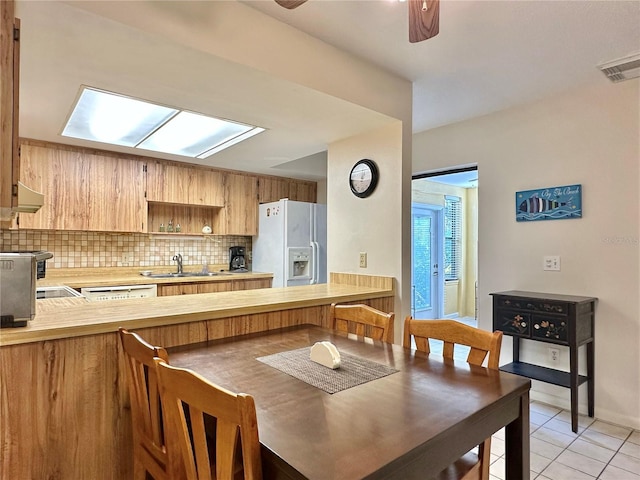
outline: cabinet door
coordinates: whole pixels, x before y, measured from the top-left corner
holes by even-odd
[[[140,161],[103,155],[90,155],[89,172],[86,193],[88,200],[88,230],[131,232],[141,232],[145,230],[146,214],[144,198],[145,187],[143,165]]]
[[[223,176],[221,172],[200,168],[190,165],[181,166],[162,162],[149,162],[147,166],[147,200],[153,202],[208,206],[224,206]]]
[[[88,184],[90,163],[88,159],[78,152],[65,151],[43,146],[23,144],[21,148],[21,178],[23,182],[44,195],[44,205],[34,214],[20,214],[19,221],[20,228],[32,229],[73,230],[88,230],[88,218],[89,205]]]
[[[136,160],[95,154],[80,150],[68,150],[42,145],[22,144],[21,176],[28,185],[44,194],[45,199],[43,207],[36,214],[20,214],[20,228],[63,230],[143,232],[146,213],[144,206],[144,189],[143,164]]]
[[[289,182],[287,179],[275,177],[259,177],[259,203],[265,203],[277,201],[283,198],[289,198]]]
[[[257,177],[248,175],[228,173],[224,173],[225,193],[225,207],[219,216],[220,223],[217,228],[221,233],[229,235],[255,235],[257,231],[258,199],[257,188]]]
[[[265,288],[271,288],[271,279],[241,279],[239,280],[233,280],[233,290],[247,290]]]
[[[214,282],[205,282],[199,283],[197,289],[197,293],[210,293],[228,291],[232,290],[232,281],[216,281]]]
[[[522,312],[522,311],[498,309],[494,314],[494,330],[501,330],[506,334],[530,338],[531,332],[531,314]]]
[[[297,201],[315,203],[317,200],[317,184],[310,182],[305,182],[292,180],[290,183],[289,196],[290,199]]]
[[[308,202],[316,202],[317,198],[317,184],[313,182],[277,177],[258,177],[259,183],[259,203],[264,203],[277,201],[283,198],[289,198],[290,200]]]
[[[198,293],[197,288],[197,284],[193,283],[177,283],[173,284],[168,284],[158,285],[157,292],[158,296],[168,296],[177,295],[194,294]]]

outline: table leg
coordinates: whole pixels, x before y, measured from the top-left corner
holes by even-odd
[[[530,404],[529,393],[528,391],[520,398],[520,413],[517,419],[506,426],[505,433],[505,466],[506,480],[530,480]]]
[[[588,376],[587,384],[588,392],[588,413],[589,417],[594,417],[594,394],[595,388],[594,369],[594,342],[593,340],[586,345],[587,376]]]
[[[578,428],[578,380],[579,376],[578,371],[578,347],[570,347],[570,395],[571,421],[572,431],[577,434]]]

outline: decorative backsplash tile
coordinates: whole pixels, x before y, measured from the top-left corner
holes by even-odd
[[[94,232],[46,231],[34,230],[0,230],[0,250],[8,251],[25,250],[45,250],[53,253],[53,258],[47,261],[47,268],[148,267],[170,265],[172,256],[176,253],[182,253],[184,265],[201,265],[204,259],[209,264],[229,264],[229,247],[237,245],[246,247],[247,252],[251,252],[252,238],[244,236],[179,236],[139,234],[125,234]]]

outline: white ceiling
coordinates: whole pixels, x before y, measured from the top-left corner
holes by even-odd
[[[352,104],[271,77],[174,42],[169,33],[161,38],[101,16],[101,12],[109,8],[126,9],[131,2],[90,2],[18,1],[16,15],[22,19],[20,133],[24,137],[103,148],[100,144],[67,140],[59,135],[80,86],[84,84],[182,108],[266,127],[268,131],[212,157],[215,166],[319,180],[325,175],[327,143],[383,125],[389,118]],[[241,2],[414,82],[414,133],[518,105],[585,84],[607,81],[596,65],[640,51],[640,1],[485,1],[441,0],[439,36],[417,44],[408,43],[407,4],[391,0],[311,0],[295,10],[284,9],[271,0]],[[199,18],[206,9],[214,9],[217,2],[161,2],[185,17]],[[197,28],[211,28],[204,22],[193,22],[194,36]],[[189,159],[151,154],[162,158]]]

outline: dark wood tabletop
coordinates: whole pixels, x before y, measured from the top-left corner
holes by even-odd
[[[502,427],[506,425],[506,480],[527,480],[529,476],[529,379],[470,365],[465,362],[444,360],[438,355],[429,356],[398,346],[342,334],[315,326],[305,325],[169,349],[170,364],[196,371],[211,381],[233,391],[254,395],[266,479],[428,479]],[[329,394],[257,360],[259,357],[312,345],[325,340],[333,343],[340,351],[395,368],[398,372],[333,394]]]

